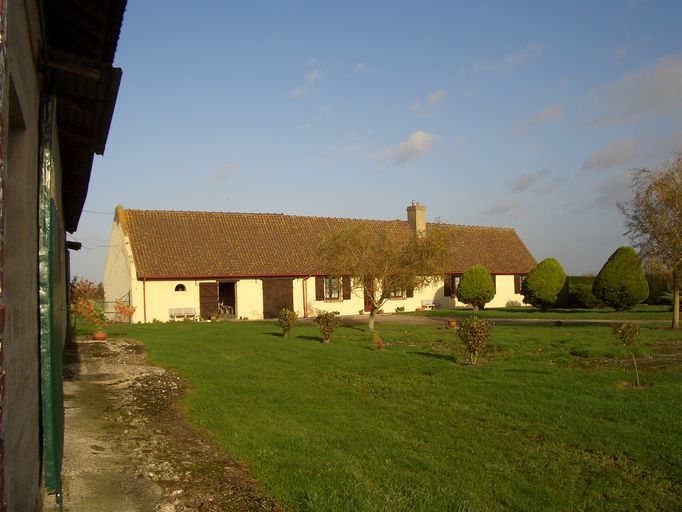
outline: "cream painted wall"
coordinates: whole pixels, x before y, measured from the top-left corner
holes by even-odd
[[[199,283],[212,281],[178,280],[142,281],[135,280],[132,284],[131,293],[137,310],[133,318],[133,322],[144,321],[146,296],[146,318],[148,323],[155,319],[164,322],[169,320],[169,308],[194,307],[199,314]],[[337,311],[342,315],[354,315],[364,308],[364,299],[360,290],[351,291],[351,299],[340,301],[315,301],[315,278],[294,278],[293,283],[294,310],[302,317],[306,311],[309,317],[314,317],[318,311]],[[435,303],[438,309],[450,309],[456,307],[465,307],[466,304],[444,295],[444,288],[442,280],[415,291],[413,297],[402,299],[389,299],[382,307],[385,313],[394,313],[396,307],[404,307],[406,311],[413,311],[422,306],[422,301]],[[263,282],[259,279],[242,279],[235,282],[236,317],[254,320],[263,318]],[[522,302],[523,296],[514,293],[514,275],[497,275],[496,280],[497,294],[487,307],[504,307],[509,299]],[[186,291],[177,293],[174,288],[179,284],[185,285]]]
[[[521,305],[523,302],[523,296],[515,293],[514,280],[514,275],[496,275],[496,294],[492,301],[485,306],[490,307],[505,307],[508,300],[518,301]]]
[[[238,318],[259,319],[263,319],[263,287],[262,280],[258,279],[241,279],[235,283],[235,295],[236,309],[235,314]]]
[[[170,319],[169,312],[169,308],[196,308],[197,316],[199,313],[199,281],[191,280],[148,280],[144,283],[137,281],[144,288],[140,303],[136,303],[137,309],[134,320],[144,321],[145,308],[147,322],[151,322],[155,320],[166,322]],[[180,284],[185,285],[185,291],[175,291],[176,286]]]

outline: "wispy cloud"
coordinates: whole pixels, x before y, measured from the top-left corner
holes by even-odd
[[[517,218],[522,215],[525,209],[517,197],[506,197],[489,209],[482,212],[487,215],[505,215],[513,218]]]
[[[322,68],[315,68],[307,73],[304,78],[302,83],[293,89],[289,94],[290,98],[295,99],[299,99],[306,95],[312,87],[314,87],[316,83],[320,81],[322,77]]]
[[[416,115],[421,116],[427,116],[431,114],[434,108],[444,100],[448,93],[444,90],[440,89],[428,94],[424,103],[421,99],[416,99],[411,106],[411,112]]]
[[[533,42],[529,44],[524,48],[513,52],[509,54],[500,61],[484,62],[480,61],[460,69],[459,76],[462,77],[473,74],[477,74],[486,71],[490,71],[514,68],[527,61],[541,54],[544,49],[544,43]]]
[[[237,173],[238,169],[236,165],[232,163],[229,163],[224,166],[208,177],[208,182],[215,184],[222,183],[228,180]]]
[[[538,181],[546,177],[550,174],[550,169],[543,169],[534,172],[523,174],[519,176],[512,181],[511,188],[511,192],[521,192],[526,190]]]
[[[585,124],[590,127],[600,127],[615,124],[627,124],[639,121],[644,118],[655,116],[672,116],[679,117],[682,113],[682,53],[664,58],[651,65],[637,71],[612,84],[606,86],[590,96],[594,103],[594,108],[600,112]]]
[[[543,51],[544,47],[543,43],[531,43],[524,48],[524,49],[514,52],[506,57],[504,60],[505,67],[510,68],[514,67],[538,55]]]
[[[311,120],[303,124],[301,128],[305,129],[309,129],[314,127],[321,123],[325,116],[329,113],[330,109],[329,105],[322,105],[318,110],[317,115]]]
[[[582,170],[592,171],[607,170],[616,167],[625,167],[637,164],[639,156],[639,144],[637,138],[632,138],[615,142],[593,153],[582,165]]]
[[[614,51],[613,56],[614,60],[619,61],[626,57],[630,52],[633,46],[629,44],[625,44],[620,47]]]
[[[616,208],[617,204],[626,201],[631,198],[631,191],[630,187],[632,183],[632,176],[630,172],[622,172],[615,175],[609,176],[603,179],[597,186],[597,195],[594,201],[594,206],[604,209]]]
[[[558,104],[553,104],[545,107],[537,114],[523,121],[515,130],[516,135],[525,133],[536,126],[560,119],[564,114],[564,109],[562,105]]]
[[[366,65],[362,62],[358,62],[355,67],[356,71],[360,72],[364,72],[366,69]]]

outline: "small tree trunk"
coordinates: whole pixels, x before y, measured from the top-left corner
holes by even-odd
[[[631,351],[627,350],[630,354],[633,361],[634,366],[636,375],[636,381],[638,389],[640,387],[640,381],[638,371],[637,362],[636,364],[636,359]]]
[[[368,329],[370,332],[374,332],[374,325],[376,310],[373,305],[370,311]]]
[[[673,318],[672,329],[680,329],[680,292],[679,288],[675,282],[673,293]]]

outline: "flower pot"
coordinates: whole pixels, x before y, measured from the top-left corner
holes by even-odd
[[[457,327],[457,320],[455,319],[449,319],[448,322],[448,327],[453,329]]]
[[[105,332],[101,331],[98,331],[93,334],[93,340],[98,341],[103,341],[107,339],[107,336]]]

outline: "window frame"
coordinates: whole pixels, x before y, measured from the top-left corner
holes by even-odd
[[[342,278],[338,277],[330,276],[324,276],[323,281],[323,300],[328,301],[342,301]]]

